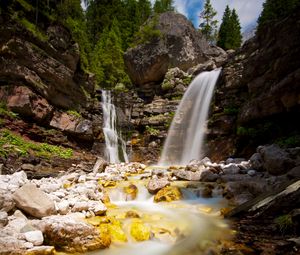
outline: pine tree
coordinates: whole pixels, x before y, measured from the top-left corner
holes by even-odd
[[[219,30],[218,37],[217,45],[222,48],[226,50],[231,49],[236,49],[241,46],[242,41],[241,28],[238,16],[234,8],[232,12],[227,5],[223,16],[222,23]]]
[[[156,0],[154,5],[154,9],[153,7],[155,13],[161,13],[169,11],[174,11],[174,9],[173,0]]]
[[[266,1],[263,5],[263,10],[258,20],[258,31],[268,22],[277,20],[277,19],[285,17],[292,13],[294,9],[300,6],[300,0],[266,0]]]
[[[213,8],[211,4],[210,0],[206,0],[204,7],[204,10],[201,12],[200,17],[202,21],[199,26],[202,33],[210,43],[214,43],[216,41],[217,33],[217,25],[218,21],[214,19],[217,13]]]
[[[229,45],[225,45],[225,47],[228,47],[232,49],[236,49],[240,47],[242,42],[241,28],[238,16],[235,10],[233,8],[230,19],[230,24],[229,28],[231,31],[231,35],[228,42]]]

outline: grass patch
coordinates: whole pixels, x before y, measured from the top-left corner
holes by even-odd
[[[31,4],[24,0],[17,0],[17,1],[25,10],[29,12],[34,10],[34,8]]]
[[[0,157],[7,157],[11,153],[16,153],[21,156],[25,156],[29,154],[32,154],[36,156],[47,158],[56,157],[65,158],[71,158],[73,154],[73,150],[64,148],[60,146],[51,145],[46,143],[36,143],[27,141],[20,136],[14,134],[8,130],[4,129],[5,130],[0,130]]]
[[[238,114],[239,110],[238,108],[234,107],[225,107],[223,113],[224,111],[224,114],[230,115],[234,115]]]
[[[146,128],[146,132],[151,135],[154,136],[155,136],[159,135],[160,131],[152,127],[147,125]]]
[[[15,18],[15,19],[36,37],[40,40],[45,42],[45,41],[49,40],[48,39],[47,35],[46,35],[39,30],[37,26],[26,19],[24,18],[19,18],[17,15],[13,17]]]
[[[7,107],[5,103],[4,102],[0,102],[0,116],[4,117],[8,117],[14,119],[18,117],[18,114],[15,113],[7,109]]]
[[[74,116],[78,118],[82,118],[82,115],[78,112],[74,110],[69,110],[68,109],[67,114]]]
[[[275,143],[282,147],[288,147],[286,148],[292,147],[296,147],[300,146],[300,135],[296,134],[296,135],[289,136],[287,137],[281,138],[275,141]]]
[[[292,229],[293,223],[292,218],[288,213],[287,215],[283,215],[278,217],[274,219],[274,223],[276,224],[279,229],[279,231],[283,234],[287,232],[288,230]]]

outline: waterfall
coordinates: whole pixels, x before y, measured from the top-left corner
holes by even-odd
[[[103,120],[103,131],[105,139],[106,149],[106,154],[107,160],[111,163],[119,163],[122,161],[128,162],[128,157],[126,151],[126,144],[125,142],[117,131],[117,127],[116,110],[114,105],[112,101],[111,91],[102,90],[102,98]]]
[[[168,132],[167,138],[164,145],[162,155],[158,165],[168,165],[172,164],[181,165],[187,165],[191,159],[199,159],[203,158],[202,151],[203,140],[206,127],[206,121],[212,96],[213,94],[214,88],[220,73],[222,69],[216,69],[212,71],[200,73],[192,82],[189,86],[182,99],[174,117]]]

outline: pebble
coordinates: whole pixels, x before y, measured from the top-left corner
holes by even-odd
[[[42,232],[39,230],[35,230],[37,231],[32,231],[26,232],[24,233],[26,241],[30,242],[31,243],[36,246],[41,245],[43,244],[44,240]]]

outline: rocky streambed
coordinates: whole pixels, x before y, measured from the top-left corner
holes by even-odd
[[[299,223],[299,213],[297,209],[299,205],[299,171],[297,171],[298,158],[291,155],[299,155],[294,151],[280,151],[285,157],[277,157],[276,165],[287,161],[292,169],[285,174],[278,176],[271,175],[266,169],[271,157],[279,148],[265,146],[259,149],[257,154],[253,155],[250,160],[240,159],[231,159],[218,163],[211,162],[208,158],[192,161],[186,166],[154,167],[138,163],[104,164],[100,159],[93,169],[80,168],[81,164],[73,166],[55,177],[36,179],[28,179],[25,171],[17,172],[11,175],[0,175],[0,222],[1,226],[0,239],[0,254],[62,254],[66,253],[111,254],[155,254],[297,254],[297,227]],[[224,219],[224,216],[237,217],[237,219]],[[268,223],[268,227],[261,231],[264,223]],[[259,200],[256,196],[268,196]],[[261,233],[265,239],[258,239]],[[276,193],[277,188],[281,189]]]

